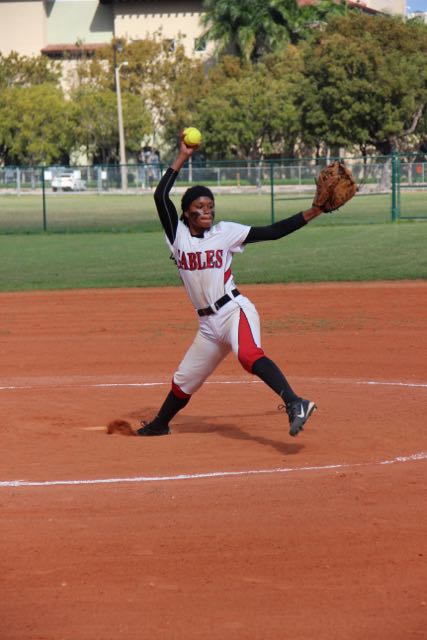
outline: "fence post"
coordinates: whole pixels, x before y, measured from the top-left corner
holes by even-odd
[[[98,165],[96,168],[97,172],[97,189],[98,195],[100,195],[102,191],[102,167]]]
[[[398,152],[392,152],[392,156],[391,160],[392,164],[392,186],[391,184],[392,192],[391,219],[393,223],[398,220],[400,213],[400,160]]]
[[[43,231],[47,231],[47,219],[46,204],[46,200],[45,179],[45,167],[43,166],[41,167],[42,177],[42,192],[43,214]]]
[[[275,221],[275,212],[274,191],[274,162],[275,161],[271,160],[269,161],[270,165],[270,182],[271,204],[271,219],[272,225]]]

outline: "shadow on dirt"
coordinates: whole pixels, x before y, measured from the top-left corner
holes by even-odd
[[[297,442],[286,442],[286,438],[290,438],[287,431],[287,424],[284,425],[283,436],[283,441],[270,438],[268,435],[264,436],[252,434],[246,430],[232,423],[220,423],[214,424],[207,418],[186,416],[182,423],[174,425],[173,430],[176,433],[216,433],[226,438],[256,442],[261,445],[270,447],[285,455],[293,455],[298,453],[304,448],[304,444]],[[259,415],[265,419],[265,413]],[[216,420],[222,416],[215,416]],[[268,432],[268,426],[266,426],[266,432]],[[244,417],[240,414],[239,418]]]
[[[273,448],[283,455],[295,455],[306,447],[302,442],[285,441],[290,438],[288,431],[288,425],[286,416],[283,417],[283,441],[270,438],[268,435],[264,436],[253,434],[231,422],[218,422],[222,419],[227,420],[234,419],[237,421],[244,421],[245,418],[252,419],[258,417],[260,424],[265,423],[266,434],[268,434],[268,416],[278,416],[276,411],[268,412],[244,414],[240,413],[231,417],[230,414],[201,417],[200,416],[182,415],[171,421],[171,425],[172,435],[197,433],[202,434],[210,434],[215,433],[223,437],[238,440],[250,441]],[[139,411],[130,413],[127,418],[138,421],[142,418],[147,421],[152,420],[157,409],[147,407]]]

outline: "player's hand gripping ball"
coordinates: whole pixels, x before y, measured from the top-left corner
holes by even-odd
[[[186,146],[190,147],[194,147],[199,146],[202,140],[202,134],[197,128],[193,127],[188,127],[183,130],[184,135],[183,140]]]

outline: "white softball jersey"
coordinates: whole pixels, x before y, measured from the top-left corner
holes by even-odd
[[[235,287],[231,266],[233,254],[244,252],[244,247],[243,243],[251,227],[231,222],[220,222],[204,233],[203,237],[196,237],[192,236],[188,227],[179,219],[174,243],[172,245],[166,235],[166,239],[173,254],[179,273],[188,295],[195,309],[201,309],[212,305],[226,293],[230,294]]]

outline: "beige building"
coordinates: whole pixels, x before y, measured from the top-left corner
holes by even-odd
[[[408,14],[410,18],[416,17],[423,20],[427,25],[427,11],[416,11]]]
[[[23,1],[0,1],[0,53],[7,55],[13,51],[17,51],[19,54],[28,56],[39,55],[47,40],[47,24],[45,6],[42,1],[27,0]]]
[[[200,19],[202,12],[202,0],[182,0],[178,1],[168,0],[137,2],[122,2],[113,0],[114,28],[116,37],[123,37],[128,40],[145,38],[161,32],[162,37],[172,41],[181,36],[187,55],[192,56],[203,52],[203,47],[200,47],[200,38],[203,32],[203,28]]]
[[[406,15],[406,0],[347,0],[348,6],[361,8],[369,13],[375,13],[379,12],[391,15]],[[299,0],[300,5],[314,4],[317,0]]]
[[[366,7],[375,11],[392,15],[406,15],[406,0],[353,0],[352,4],[357,6],[361,6],[365,5]]]
[[[156,34],[163,38],[173,41],[181,37],[188,55],[204,55],[199,39],[204,30],[199,19],[203,9],[201,0],[71,0],[0,0],[0,52],[6,56],[13,50],[23,55],[38,55],[42,53],[53,57],[60,56],[62,52],[77,53],[83,49],[92,50],[101,45],[111,42],[113,37],[129,40],[143,39]]]
[[[202,12],[202,0],[0,0],[0,53],[7,56],[12,50],[27,56],[43,54],[58,58],[65,52],[77,55],[83,50],[93,50],[103,44],[111,42],[113,37],[131,40],[142,39],[159,33],[162,37],[173,41],[181,36],[188,56],[203,56],[210,52],[204,50],[200,40],[203,30],[200,19]],[[357,5],[370,12],[380,11],[392,14],[406,14],[406,0],[348,0],[348,4]],[[316,0],[300,0],[302,5]]]

